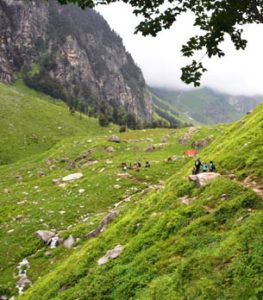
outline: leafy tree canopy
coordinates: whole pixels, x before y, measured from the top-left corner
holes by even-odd
[[[130,4],[133,8],[134,14],[142,16],[143,20],[136,26],[135,32],[141,32],[144,36],[149,35],[156,36],[159,31],[170,28],[180,15],[187,12],[192,12],[195,17],[194,25],[201,29],[202,34],[191,37],[187,43],[182,48],[182,54],[186,57],[194,57],[195,51],[201,51],[210,58],[214,56],[223,57],[225,54],[220,46],[224,40],[226,35],[229,35],[234,45],[237,50],[246,48],[247,42],[242,36],[243,31],[241,25],[256,23],[263,23],[263,0],[122,0],[122,2]],[[189,84],[193,83],[195,86],[199,86],[201,77],[206,70],[202,63],[202,59],[198,61],[193,58],[192,63],[182,68],[182,74],[181,78],[185,83]],[[119,1],[120,0],[57,0],[62,4],[73,3],[78,4],[81,8],[92,7],[99,4],[107,4]]]

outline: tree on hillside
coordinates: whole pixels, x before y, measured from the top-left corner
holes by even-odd
[[[256,23],[263,23],[263,0],[167,0],[157,0],[153,1],[145,0],[121,0],[125,3],[131,4],[134,14],[142,16],[143,19],[136,28],[135,32],[141,32],[144,36],[149,35],[156,36],[158,32],[171,27],[176,21],[178,17],[184,13],[189,12],[193,13],[195,18],[194,25],[198,27],[202,30],[201,34],[190,38],[188,42],[182,47],[182,54],[186,57],[193,57],[197,51],[203,51],[202,57],[207,56],[210,58],[214,56],[222,57],[226,54],[219,47],[228,35],[237,50],[246,48],[247,42],[242,36],[243,31],[241,25]],[[182,74],[181,78],[185,83],[189,84],[193,83],[195,86],[199,86],[201,77],[206,70],[202,63],[202,58],[199,60],[193,59],[190,64],[182,68]],[[107,4],[117,2],[117,0],[57,0],[62,4],[73,3],[78,4],[81,8],[92,7],[99,4]]]

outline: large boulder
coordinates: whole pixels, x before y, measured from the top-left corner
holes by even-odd
[[[191,175],[188,177],[189,181],[191,181],[195,182],[198,187],[206,186],[208,183],[214,180],[220,176],[222,176],[218,173],[210,172],[204,172],[206,173],[202,173],[195,175]]]
[[[38,230],[36,233],[37,237],[39,238],[48,244],[51,240],[56,234],[56,233],[52,231]]]
[[[118,143],[122,142],[121,141],[119,137],[115,135],[111,135],[113,136],[109,137],[108,141]]]

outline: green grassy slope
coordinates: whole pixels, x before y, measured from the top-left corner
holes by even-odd
[[[263,155],[262,157],[263,149],[263,103],[256,108],[254,110],[252,115],[249,114],[238,121],[229,126],[227,130],[224,130],[220,136],[208,149],[204,151],[204,155],[206,155],[210,158],[218,162],[220,170],[222,174],[234,174],[240,180],[242,180],[249,176],[250,177],[263,185]]]
[[[144,197],[139,196],[119,210],[119,216],[107,229],[96,238],[83,243],[82,247],[73,251],[69,258],[62,262],[48,274],[36,282],[20,299],[130,299],[245,299],[263,299],[263,271],[262,264],[263,250],[262,246],[263,238],[263,200],[249,188],[245,188],[226,177],[221,177],[202,189],[186,181],[194,160],[179,160],[173,167],[174,175],[167,181],[164,189],[152,191]],[[220,171],[239,173],[241,169],[235,159],[238,154],[247,175],[253,175],[258,182],[262,182],[262,158],[262,138],[263,106],[261,105],[254,113],[246,117],[242,132],[239,121],[228,127],[217,139],[200,154],[201,158],[208,160],[214,159]],[[102,266],[97,265],[98,259],[119,243],[125,248],[119,257]],[[238,151],[244,140],[251,148],[247,146]],[[184,196],[189,200],[188,206],[182,202]],[[160,173],[156,178],[163,179],[167,178]],[[251,155],[258,158],[250,160]],[[138,173],[138,180],[143,173]],[[42,258],[46,261],[51,258]],[[199,136],[205,135],[198,132]],[[160,156],[159,151],[155,155]]]
[[[85,234],[94,229],[113,205],[132,194],[134,201],[146,194],[162,181],[168,178],[188,160],[182,156],[184,150],[188,149],[192,141],[211,134],[213,127],[199,128],[187,145],[180,145],[178,140],[188,129],[173,130],[163,129],[132,131],[119,135],[123,141],[118,145],[107,141],[109,135],[99,131],[97,136],[76,137],[66,138],[47,151],[30,157],[18,162],[0,167],[0,195],[1,199],[0,218],[0,290],[13,294],[16,292],[15,287],[18,263],[26,256],[30,262],[29,277],[33,282],[59,265],[74,251],[80,249],[86,243]],[[65,238],[72,234],[79,239],[74,250],[67,250],[62,245],[47,254],[50,250],[35,236],[36,230],[55,229],[61,237]],[[148,159],[152,165],[150,169],[143,168],[141,172],[131,171],[128,177],[120,175],[120,163],[125,162],[133,163],[139,160],[144,164]],[[84,176],[79,180],[68,184],[64,187],[59,187],[53,184],[51,180],[81,171]],[[73,168],[69,168],[71,162],[87,150],[91,150],[91,155]],[[150,144],[156,144],[156,150],[152,152],[144,152]],[[123,205],[123,209],[129,209],[134,207],[134,202]],[[167,164],[164,160],[176,154],[175,160]],[[110,146],[115,148],[113,153],[107,153],[105,149]],[[160,147],[161,139],[166,136],[168,141]],[[83,188],[85,193],[80,192]]]
[[[25,87],[22,83],[18,82],[15,86],[0,84],[0,117],[1,121],[0,134],[0,164],[4,164],[16,161],[27,156],[44,151],[48,149],[63,138],[75,135],[96,135],[98,131],[103,133],[103,129],[99,128],[97,119],[88,118],[83,116],[80,120],[78,113],[74,116],[70,115],[66,106],[62,102],[58,101]],[[106,133],[109,129],[104,130]]]

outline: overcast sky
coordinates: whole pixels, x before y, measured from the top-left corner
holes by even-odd
[[[102,14],[109,24],[122,38],[127,51],[131,53],[136,63],[142,70],[148,85],[181,88],[189,88],[180,81],[181,72],[180,68],[190,61],[182,57],[180,51],[182,45],[192,36],[198,31],[192,26],[192,19],[191,15],[184,16],[169,30],[163,31],[156,37],[144,37],[138,34],[134,35],[134,30],[139,21],[132,13],[132,9],[128,5],[121,3],[117,3],[98,7],[97,10]],[[224,92],[235,94],[246,94],[248,95],[263,94],[263,25],[252,25],[246,26],[244,35],[248,41],[248,45],[245,51],[236,51],[230,42],[226,42],[223,48],[228,53],[225,57],[220,59],[214,58],[210,60],[205,58],[204,63],[208,70],[202,78],[202,86],[209,86]],[[202,55],[200,55],[195,58],[199,59]]]

